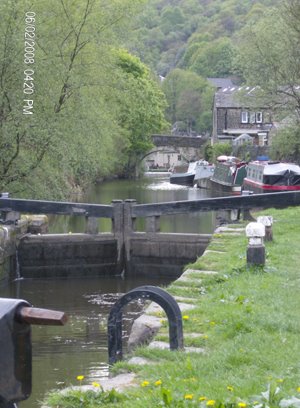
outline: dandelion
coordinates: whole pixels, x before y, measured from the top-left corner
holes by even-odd
[[[78,375],[76,378],[77,380],[81,382],[84,378],[84,376],[82,375]]]
[[[228,387],[227,385],[227,390],[231,392],[233,392],[234,388],[233,387],[229,385]]]
[[[193,398],[193,394],[186,394],[184,397],[185,400],[192,400]]]
[[[208,335],[203,335],[202,338],[206,340],[207,338],[208,340]]]
[[[156,386],[158,386],[162,384],[162,381],[161,380],[157,380],[154,384]]]
[[[149,386],[150,382],[149,384],[149,381],[143,381],[141,384],[142,387],[146,387]]]
[[[210,321],[210,325],[212,326],[216,325],[216,322],[212,321]]]
[[[187,315],[183,315],[182,319],[185,320],[189,320],[189,316]]]
[[[297,392],[300,392],[300,386],[298,387],[297,388]]]
[[[248,405],[244,402],[239,402],[238,405],[239,408],[246,408],[247,406]]]
[[[100,387],[100,384],[96,382],[92,382],[92,386],[97,388]]]
[[[216,401],[214,400],[208,400],[206,404],[207,406],[211,407],[215,405]]]
[[[279,383],[283,383],[284,381],[284,380],[280,378],[281,379],[277,379],[276,382]]]
[[[199,401],[204,401],[208,399],[204,396],[200,396],[199,399]]]

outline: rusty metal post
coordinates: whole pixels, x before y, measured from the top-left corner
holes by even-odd
[[[0,358],[1,362],[0,379],[0,408],[14,408],[16,402],[27,399],[31,393],[32,377],[31,379],[32,365],[31,330],[31,324],[50,325],[63,325],[67,320],[66,315],[62,312],[43,309],[32,308],[28,302],[18,299],[12,299],[0,298]]]

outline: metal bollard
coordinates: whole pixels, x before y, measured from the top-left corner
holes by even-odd
[[[265,249],[263,241],[265,234],[265,228],[263,224],[256,222],[252,222],[247,225],[246,230],[246,236],[248,237],[249,241],[247,249],[247,265],[265,265]]]
[[[15,406],[15,403],[27,399],[31,395],[32,371],[31,324],[45,325],[63,325],[67,320],[66,315],[62,312],[34,308],[24,300],[0,298],[0,359],[1,363],[0,380],[0,408],[10,408]]]
[[[163,308],[167,315],[169,324],[169,332],[170,350],[183,349],[183,339],[182,318],[180,309],[175,299],[168,293],[160,288],[153,286],[142,286],[128,292],[128,293],[122,296],[114,305],[111,310],[108,320],[108,342],[109,364],[113,364],[122,359],[122,309],[131,301],[139,298],[148,299],[158,303]]]

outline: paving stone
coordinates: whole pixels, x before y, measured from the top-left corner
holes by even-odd
[[[200,275],[216,275],[219,273],[216,271],[202,270],[188,269],[183,273],[186,274],[192,274],[196,273]]]
[[[129,365],[130,364],[140,365],[151,364],[149,365],[154,364],[154,362],[148,359],[141,357],[133,357],[128,360]]]
[[[154,341],[150,343],[148,347],[152,349],[168,349],[170,348],[169,343],[161,341]]]
[[[177,279],[176,283],[180,282],[184,282],[192,284],[197,284],[201,283],[201,278],[197,279],[193,276],[194,277],[190,277],[187,275],[183,275],[178,279]]]
[[[108,377],[96,381],[100,384],[104,391],[109,391],[113,389],[120,392],[124,390],[125,388],[129,387],[138,386],[135,380],[137,374],[131,373],[127,373],[125,374],[121,374],[114,377]],[[96,392],[99,392],[99,387],[95,387],[91,385],[82,385],[76,386],[69,387],[61,391],[62,396],[67,393],[71,390],[80,390],[85,391],[92,390]],[[44,405],[40,408],[50,408]]]
[[[169,349],[169,343],[164,342],[160,341],[154,341],[149,344],[149,348],[154,349],[163,349],[161,350]],[[201,353],[205,353],[205,349],[204,348],[196,347],[184,347],[184,352],[190,352]]]
[[[219,226],[221,227],[218,227],[215,231],[216,234],[226,232],[232,232],[230,231],[237,232],[245,232],[245,228],[238,228],[240,227],[235,228],[223,226]]]
[[[183,312],[184,312],[188,310],[192,310],[192,309],[196,308],[196,305],[185,303],[183,303],[179,302],[178,305],[182,313]]]
[[[197,338],[202,338],[204,334],[202,333],[184,333],[184,337],[185,339],[188,338],[194,339]]]
[[[197,299],[189,298],[178,296],[174,296],[175,300],[178,302],[187,303],[191,302],[190,304],[192,305],[194,301],[198,300]]]
[[[223,254],[227,253],[226,252],[226,251],[209,250],[207,250],[203,253],[202,257],[203,256],[210,253]]]
[[[184,350],[186,352],[202,353],[205,353],[205,349],[204,348],[196,347],[185,347]]]

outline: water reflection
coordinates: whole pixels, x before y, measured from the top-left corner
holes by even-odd
[[[85,197],[79,201],[84,202],[106,204],[111,204],[112,200],[117,199],[136,199],[138,204],[202,199],[210,196],[209,190],[188,187],[170,184],[168,178],[157,178],[149,177],[136,181],[120,180],[108,181],[101,184],[91,186]],[[211,233],[214,220],[212,213],[193,213],[179,215],[165,216],[161,217],[161,232],[179,232],[202,233]],[[85,221],[84,217],[74,216],[72,217],[62,216],[51,217],[51,225],[50,232],[64,233],[73,232],[85,232]],[[99,221],[99,230],[104,232],[111,231],[111,220],[101,218]],[[136,226],[138,231],[144,230],[144,220],[138,219]]]

